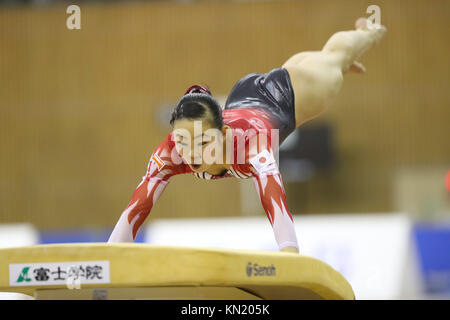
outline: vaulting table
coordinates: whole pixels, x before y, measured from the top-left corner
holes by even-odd
[[[135,243],[78,243],[76,244],[54,244],[0,249],[0,292],[16,292],[26,294],[38,299],[147,299],[184,300],[196,299],[207,300],[235,300],[284,299],[288,300],[311,299],[356,299],[351,286],[342,275],[327,264],[317,259],[293,253],[255,250],[217,249],[165,246]]]

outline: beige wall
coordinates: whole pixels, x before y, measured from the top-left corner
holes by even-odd
[[[336,31],[352,28],[354,20],[365,13],[369,1],[296,1],[194,4],[144,3],[82,4],[82,30],[70,31],[65,28],[65,6],[39,7],[0,7],[0,222],[27,221],[40,227],[113,226],[145,171],[148,159],[154,148],[168,133],[169,128],[161,123],[157,115],[160,107],[177,99],[190,84],[199,82],[209,85],[215,94],[227,94],[237,79],[251,72],[266,72],[281,65],[291,55],[299,51],[320,49],[329,36]],[[315,121],[328,121],[334,126],[339,165],[336,171],[316,176],[311,182],[303,185],[286,185],[288,201],[292,213],[357,212],[393,210],[391,176],[398,166],[450,164],[450,115],[448,17],[450,4],[447,0],[424,1],[379,1],[382,22],[390,29],[387,39],[363,58],[368,73],[363,76],[347,75],[341,94],[332,109]],[[163,217],[241,215],[238,180],[206,182],[187,176],[178,176],[173,179],[147,220]]]

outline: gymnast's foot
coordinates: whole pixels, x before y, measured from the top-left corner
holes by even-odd
[[[355,25],[355,29],[357,30],[361,30],[370,32],[373,36],[375,44],[379,42],[385,35],[387,31],[386,27],[380,24],[372,23],[368,23],[370,22],[366,19],[368,18],[361,17],[356,20]]]
[[[373,24],[371,28],[369,26],[367,18],[361,17],[356,20],[355,24],[355,28],[356,30],[360,30],[367,31],[372,33],[374,38],[374,42],[377,43],[382,39],[387,31],[385,27],[381,25]],[[365,73],[366,69],[362,63],[357,61],[354,61],[349,68],[347,72],[362,74]]]

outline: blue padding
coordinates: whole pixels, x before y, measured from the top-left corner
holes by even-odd
[[[421,266],[427,290],[430,292],[450,292],[450,225],[444,225],[419,224],[415,226],[415,237]]]
[[[44,230],[40,232],[40,244],[65,243],[72,243],[95,242],[107,242],[112,231],[113,230],[107,229],[54,229],[50,230]],[[135,242],[138,243],[144,243],[144,232],[138,232]]]

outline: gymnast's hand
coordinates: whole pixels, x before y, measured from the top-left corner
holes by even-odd
[[[287,246],[285,247],[281,249],[280,248],[280,252],[286,252],[295,253],[299,253],[299,251],[296,247],[292,246]]]

